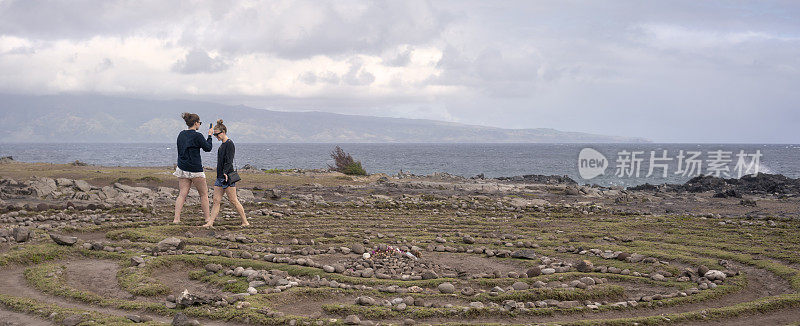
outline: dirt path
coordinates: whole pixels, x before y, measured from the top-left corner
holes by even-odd
[[[0,326],[41,326],[54,325],[53,323],[44,319],[39,318],[16,312],[7,310],[2,306],[0,306]]]
[[[170,288],[172,294],[176,296],[185,290],[189,290],[190,293],[210,295],[214,295],[221,294],[223,291],[209,284],[194,280],[188,278],[188,272],[198,269],[186,265],[178,264],[174,264],[167,268],[159,268],[152,273],[151,276],[163,284]]]
[[[550,316],[523,316],[504,318],[474,319],[468,322],[477,324],[486,323],[537,323],[574,321],[588,319],[594,320],[603,319],[630,318],[679,313],[705,309],[723,307],[754,300],[763,297],[778,295],[792,292],[788,282],[767,271],[745,266],[738,266],[748,279],[748,284],[743,290],[711,300],[700,302],[661,308],[638,308],[623,310],[586,313],[580,313]],[[449,321],[445,319],[432,318],[434,319],[420,319],[420,321],[435,323]]]
[[[709,321],[701,321],[686,323],[682,325],[701,326],[733,326],[772,325],[785,325],[796,324],[800,322],[800,311],[796,308],[790,308],[768,313],[761,313],[744,316],[740,316],[733,318],[721,319],[717,319]]]
[[[0,293],[20,297],[24,297],[34,299],[43,302],[57,305],[63,307],[97,312],[109,315],[123,316],[133,314],[148,316],[159,322],[167,323],[171,323],[171,318],[142,312],[135,312],[105,307],[100,307],[43,293],[27,285],[27,282],[23,274],[25,267],[13,267],[0,270]]]
[[[87,292],[95,293],[107,298],[114,298],[130,300],[138,300],[135,296],[120,287],[116,277],[119,267],[115,262],[103,260],[78,260],[65,263],[66,268],[65,281],[71,287]]]

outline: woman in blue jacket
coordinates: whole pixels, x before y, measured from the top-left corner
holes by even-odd
[[[178,177],[179,183],[179,194],[175,204],[175,210],[173,223],[179,223],[182,209],[189,192],[192,185],[194,185],[198,192],[201,206],[205,220],[209,221],[209,211],[208,188],[206,181],[200,154],[200,149],[209,152],[212,150],[212,137],[213,129],[209,129],[207,138],[205,138],[197,131],[200,127],[202,123],[198,115],[193,113],[183,113],[182,117],[185,121],[189,129],[181,131],[177,139],[177,145],[178,157],[176,170],[173,174]]]

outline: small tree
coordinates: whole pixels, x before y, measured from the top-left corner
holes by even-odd
[[[335,171],[350,175],[366,175],[366,172],[363,168],[360,161],[355,161],[350,154],[346,153],[337,145],[334,150],[329,154],[334,161],[335,165],[328,165],[329,169]]]

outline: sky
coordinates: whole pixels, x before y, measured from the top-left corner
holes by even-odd
[[[800,143],[800,2],[796,1],[599,1],[472,1],[468,0],[404,1],[115,1],[74,1],[0,0],[0,92],[16,94],[96,94],[151,99],[191,99],[285,111],[318,111],[377,116],[430,119],[507,128],[544,128],[647,138],[657,142]]]

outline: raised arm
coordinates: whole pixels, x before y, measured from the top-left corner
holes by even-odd
[[[202,148],[205,152],[209,152],[211,151],[213,146],[212,139],[211,135],[204,139],[200,133],[197,133],[197,140],[198,146]]]

